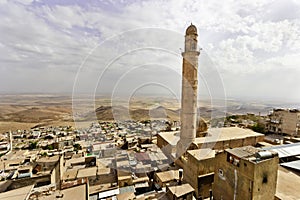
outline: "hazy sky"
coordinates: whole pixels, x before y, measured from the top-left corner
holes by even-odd
[[[190,0],[182,1],[178,0],[116,1],[50,0],[0,0],[0,93],[33,92],[65,92],[72,93],[73,87],[75,92],[102,93],[112,91],[116,94],[128,93],[164,93],[178,95],[180,91],[181,77],[181,61],[180,53],[183,43],[185,30],[191,22],[198,27],[199,45],[203,50],[200,56],[199,94],[228,97],[296,101],[300,101],[300,0],[243,0],[239,1],[227,0]]]

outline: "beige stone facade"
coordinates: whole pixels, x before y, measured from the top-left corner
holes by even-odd
[[[210,149],[199,149],[195,150],[191,150],[187,151],[187,160],[185,164],[184,163],[183,177],[184,181],[188,182],[194,189],[195,191],[195,197],[198,198],[205,198],[209,197],[209,190],[212,189],[212,184],[214,175],[215,157],[215,151]]]
[[[168,199],[177,200],[181,200],[183,199],[188,200],[192,200],[193,198],[193,194],[194,190],[190,185],[186,183],[186,184],[170,186],[168,187],[167,188],[166,192]]]
[[[274,199],[276,190],[277,174],[279,158],[277,153],[266,151],[260,151],[251,146],[232,149],[228,149],[216,155],[215,166],[215,172],[213,188],[213,195],[215,200],[228,199],[243,200],[248,199],[259,200],[270,199]]]
[[[222,128],[212,128],[208,129],[206,137],[196,137],[190,146],[188,150],[197,149],[210,148],[216,150],[223,150],[229,148],[233,148],[251,145],[251,146],[255,146],[259,142],[264,141],[264,134],[258,133],[253,131],[249,129],[245,129],[236,127],[226,127]],[[175,152],[176,143],[179,139],[179,132],[174,131],[172,132],[162,132],[157,135],[157,144],[167,156]]]
[[[293,136],[300,135],[300,111],[295,109],[293,110],[278,109],[274,109],[272,113],[268,116],[266,127],[267,131],[270,132],[280,134],[285,134]]]
[[[198,58],[200,54],[197,48],[197,28],[192,24],[186,29],[185,42],[185,46],[183,54],[182,52],[183,60],[182,83],[181,108],[181,127],[180,140],[177,145],[177,149],[176,153],[178,157],[183,154],[189,146],[196,136],[197,118],[197,105],[198,73]]]

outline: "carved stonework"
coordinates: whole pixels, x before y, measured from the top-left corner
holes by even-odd
[[[177,155],[180,156],[184,153],[186,149],[196,136],[197,122],[197,101],[198,79],[198,57],[200,53],[197,49],[197,29],[194,25],[190,25],[186,30],[185,41],[185,50],[182,54],[183,58],[182,85],[181,111],[181,125],[180,140],[177,145]]]

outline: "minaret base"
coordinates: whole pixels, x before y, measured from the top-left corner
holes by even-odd
[[[177,144],[176,147],[176,157],[178,158],[184,154],[189,148],[193,141],[193,139],[180,139]]]

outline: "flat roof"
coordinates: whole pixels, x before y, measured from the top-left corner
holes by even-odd
[[[222,141],[226,141],[236,139],[243,139],[249,137],[264,137],[264,134],[258,133],[253,131],[249,129],[245,129],[236,127],[226,127],[222,128],[212,128],[208,129],[208,133],[206,137],[196,137],[193,143],[197,144],[201,144],[211,142]]]
[[[226,141],[234,139],[243,139],[249,137],[264,137],[264,134],[258,133],[253,131],[249,129],[245,129],[236,127],[225,127],[221,128],[212,128],[208,129],[208,132],[207,136],[203,137],[196,137],[193,143],[197,145],[197,144],[201,144],[211,142],[222,141]],[[175,146],[179,140],[180,138],[180,131],[174,131],[172,132],[160,132],[159,134],[167,143],[172,145]]]
[[[281,199],[288,200],[298,200],[300,196],[300,192],[299,188],[300,182],[300,176],[299,176],[288,170],[283,168],[284,167],[279,167],[277,181],[276,192],[275,196]]]
[[[114,189],[98,193],[98,199],[101,199],[110,197],[115,196],[120,193],[119,188],[115,189]]]
[[[193,150],[189,150],[186,152],[195,158],[195,159],[199,161],[202,160],[213,158],[215,157],[215,150],[214,150],[207,148],[205,149],[199,149]]]
[[[44,163],[53,162],[57,162],[59,159],[59,155],[54,155],[56,156],[46,157],[41,157],[35,162],[40,163]]]
[[[296,143],[292,144],[288,144],[276,146],[268,147],[262,149],[268,150],[271,150],[277,152],[279,157],[280,158],[293,156],[300,155],[300,143]]]
[[[300,172],[300,160],[295,160],[297,161],[288,162],[280,164],[282,166],[290,168],[297,170],[299,170]]]
[[[71,166],[72,164],[79,163],[85,163],[85,158],[84,157],[80,157],[78,158],[72,158],[68,160],[66,160],[65,166]]]
[[[97,173],[97,175],[106,175],[111,173],[111,169],[109,168],[98,168]]]
[[[159,134],[163,139],[167,141],[168,144],[170,144],[174,146],[176,145],[180,138],[180,131],[173,131],[171,132],[160,132]]]
[[[7,158],[7,160],[18,159],[24,159],[26,156],[26,152],[27,154],[28,150],[14,150],[12,151],[7,154],[3,156],[3,158]]]
[[[132,179],[131,172],[119,170],[117,170],[117,176],[118,180],[121,180]]]
[[[269,147],[273,146],[273,145],[267,142],[258,142],[259,145],[261,145],[265,147]]]
[[[32,170],[33,166],[31,165],[22,165],[18,167],[18,170]]]
[[[259,152],[259,150],[252,146],[244,146],[246,147],[242,147],[231,149],[226,149],[226,151],[233,155],[234,155],[240,158],[245,158],[250,157],[255,155],[255,153]]]
[[[176,180],[174,179],[178,180],[179,178],[179,171],[177,170],[171,170],[167,171],[161,172],[156,173],[156,175],[162,182],[163,183],[168,182],[172,180]]]
[[[127,199],[134,199],[136,197],[134,193],[135,192],[128,192],[126,193],[118,194],[116,195],[118,200]]]
[[[173,194],[178,198],[184,195],[194,191],[193,187],[189,184],[187,183],[185,184],[173,186],[168,187],[172,194]]]
[[[3,200],[8,200],[23,199],[27,199],[28,196],[33,187],[33,185],[29,185],[29,186],[24,187],[12,190],[5,192],[0,193],[0,199]]]
[[[84,184],[82,185],[76,186],[62,190],[58,191],[58,190],[53,193],[53,194],[46,196],[45,195],[40,197],[39,198],[39,199],[44,200],[50,200],[57,199],[56,196],[59,195],[63,195],[63,198],[60,199],[67,200],[75,200],[73,199],[80,200],[86,200],[87,191],[86,190],[86,185]]]
[[[25,160],[23,159],[15,159],[13,160],[8,160],[0,161],[0,169],[4,169],[5,168],[7,170],[11,168],[16,168]],[[11,164],[16,165],[18,166],[10,166]]]
[[[137,183],[144,182],[148,182],[149,181],[149,177],[145,174],[144,176],[141,176],[133,179],[132,181],[134,184]]]
[[[87,177],[96,176],[97,172],[97,167],[88,167],[90,168],[79,169],[78,171],[77,178],[82,178]]]
[[[164,160],[168,160],[168,159],[164,153],[159,149],[158,152],[155,153],[153,152],[148,153],[149,156],[152,161]]]
[[[63,180],[72,180],[76,179],[77,173],[78,173],[78,169],[71,169],[67,170],[67,171],[63,173]]]
[[[117,165],[118,169],[120,167],[126,167],[130,166],[129,161],[130,160],[123,160],[121,161],[117,161]]]

